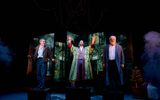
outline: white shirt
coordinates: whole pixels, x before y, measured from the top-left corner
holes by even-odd
[[[109,60],[115,60],[115,44],[114,46],[110,45],[109,46]]]
[[[80,47],[81,52],[83,48],[84,47]]]
[[[43,46],[39,46],[38,53],[38,54],[37,58],[42,57],[43,57],[44,46],[43,48]]]

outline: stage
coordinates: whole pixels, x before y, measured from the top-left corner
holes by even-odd
[[[31,92],[23,91],[19,91],[17,92],[11,92],[3,94],[0,95],[0,100],[13,100],[14,97],[14,100],[33,100],[33,98],[30,98],[29,95]],[[46,93],[46,94],[45,98],[41,98],[40,100],[66,100],[66,93],[62,93],[56,92],[58,93],[51,91],[53,92],[50,92]],[[145,100],[143,99],[133,98],[133,95],[129,93],[125,93],[124,96],[124,100]],[[99,94],[95,95],[97,94],[89,96],[89,100],[103,100],[103,96]],[[84,98],[83,100],[85,100]]]
[[[124,90],[125,91],[119,90],[108,90],[104,88],[102,84],[97,84],[97,86],[90,83],[95,83],[90,81],[85,82],[81,82],[77,83],[77,87],[74,88],[72,87],[67,83],[63,81],[56,82],[52,81],[48,81],[45,89],[36,89],[34,85],[27,85],[16,88],[16,87],[9,90],[9,89],[5,91],[1,92],[0,96],[0,100],[13,100],[14,97],[14,100],[144,100],[147,98],[143,97],[135,97],[131,92]]]

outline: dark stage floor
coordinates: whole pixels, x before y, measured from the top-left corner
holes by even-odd
[[[19,86],[9,89],[5,90],[4,88],[4,92],[2,91],[1,90],[0,96],[0,100],[72,100],[86,100],[82,98],[89,98],[87,100],[99,100],[103,100],[104,97],[103,96],[104,93],[107,93],[105,89],[104,89],[102,85],[98,84],[95,84],[95,85],[88,82],[86,83],[77,84],[77,88],[72,88],[67,84],[69,83],[61,82],[47,82],[46,89],[40,90],[36,90],[34,89],[35,85],[34,82],[30,81],[31,83],[24,86]],[[108,91],[109,95],[113,93],[113,92],[118,93],[118,95],[116,94],[113,95],[113,97],[123,97],[124,99],[125,100],[144,100],[144,99],[133,96],[133,95],[131,92],[125,91],[122,96],[120,92],[120,96],[119,93],[119,91]],[[97,87],[95,86],[97,85]],[[119,98],[118,100],[120,100]],[[78,99],[77,98],[78,96]]]
[[[105,91],[101,89],[102,90],[98,90],[93,87],[80,87],[74,88],[66,87],[65,90],[62,86],[62,88],[57,88],[56,86],[53,88],[48,88],[41,90],[35,89],[30,87],[26,87],[22,89],[9,91],[1,92],[0,96],[0,100],[103,100],[103,93],[105,93]],[[133,95],[133,94],[125,92],[124,95],[122,95],[124,99],[125,100],[144,100],[146,99],[140,98],[135,98]],[[116,94],[112,97],[122,97],[118,95]],[[123,100],[123,99],[115,99],[118,100]],[[114,91],[115,93],[117,92],[118,94],[118,91]],[[113,91],[110,91],[110,93],[112,92],[113,94]],[[88,98],[88,99],[85,98],[89,97]],[[110,98],[109,100],[111,100]],[[115,100],[114,98],[113,100]]]
[[[28,100],[28,93],[26,92],[16,92],[12,93],[9,93],[1,95],[0,96],[0,100]],[[65,100],[66,98],[66,97],[65,93],[50,93],[52,94],[48,93],[47,97],[46,95],[46,100]],[[137,99],[133,98],[132,94],[125,94],[124,96],[124,100],[144,100],[142,99]],[[93,95],[95,96],[91,96],[90,99],[91,100],[102,100],[103,96],[102,98],[102,95]]]

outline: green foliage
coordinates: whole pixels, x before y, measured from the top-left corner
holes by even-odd
[[[54,69],[54,78],[55,80],[59,80],[65,77],[65,68],[64,70],[65,66],[65,43],[60,42],[56,42],[55,44],[55,48],[54,55],[56,59],[56,61]]]

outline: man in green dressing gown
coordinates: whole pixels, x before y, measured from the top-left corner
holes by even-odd
[[[84,48],[84,44],[83,40],[80,40],[79,45],[79,47],[76,47],[71,43],[72,39],[69,35],[68,38],[68,48],[70,48],[70,49],[73,54],[73,59],[69,75],[69,80],[71,84],[72,87],[75,87],[75,82],[78,80],[86,80],[93,79],[92,69],[90,61],[89,55],[91,52],[94,46],[95,36],[93,35],[91,44],[89,46],[85,47]]]

